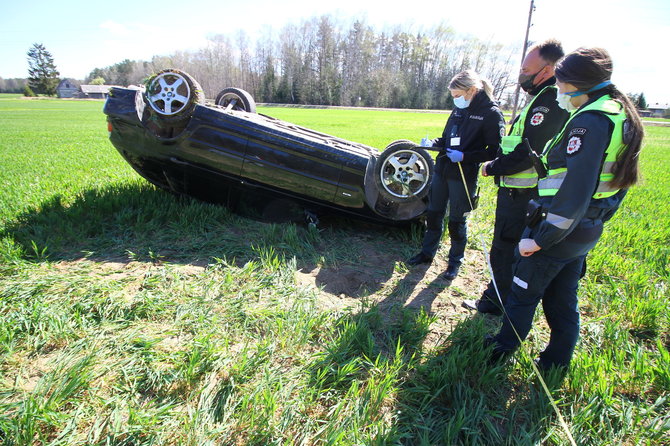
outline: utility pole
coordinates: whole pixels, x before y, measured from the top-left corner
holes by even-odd
[[[535,8],[534,5],[534,0],[531,0],[530,3],[527,26],[525,36],[522,53],[521,63],[523,62],[523,58],[525,57],[528,46],[528,40],[529,32],[531,25],[532,18],[532,14]],[[515,119],[517,111],[519,93],[520,87],[518,83],[517,84],[515,90],[513,111],[512,114],[512,121]]]

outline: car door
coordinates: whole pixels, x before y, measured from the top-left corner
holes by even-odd
[[[230,114],[226,114],[204,107],[197,107],[194,113],[189,126],[190,135],[188,139],[188,143],[183,145],[183,150],[180,155],[186,160],[208,170],[233,178],[240,178],[247,144],[246,126],[242,120]]]
[[[337,191],[342,166],[341,153],[328,140],[327,136],[295,126],[286,129],[280,125],[264,125],[250,129],[248,142],[241,176],[259,183],[294,194],[332,203]]]

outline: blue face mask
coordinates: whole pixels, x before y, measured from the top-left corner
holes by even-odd
[[[466,100],[464,96],[460,96],[455,98],[454,99],[454,105],[459,108],[463,109],[468,107],[469,106],[471,101],[470,100]]]
[[[566,95],[572,97],[576,97],[596,91],[611,85],[612,82],[608,80],[601,83],[597,85],[586,91],[578,91],[563,93]]]

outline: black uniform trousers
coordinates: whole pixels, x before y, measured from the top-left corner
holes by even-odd
[[[457,163],[452,163],[445,158],[438,160],[431,186],[426,216],[426,227],[422,247],[422,253],[433,259],[437,251],[444,229],[444,221],[448,209],[448,230],[450,237],[449,263],[460,266],[463,258],[467,242],[467,230],[466,221],[467,215],[472,209],[469,202],[474,198],[477,185],[478,164],[461,164],[467,186],[467,191]],[[451,176],[447,174],[447,169],[451,170]]]
[[[554,366],[569,366],[579,335],[580,324],[577,293],[579,279],[584,276],[586,255],[597,243],[602,233],[603,223],[601,219],[584,218],[565,239],[548,249],[538,251],[529,257],[521,257],[516,249],[516,261],[513,267],[512,283],[505,305],[506,316],[499,332],[493,339],[500,351],[505,352],[514,351],[529,333],[537,305],[542,302],[544,313],[551,330],[550,341],[540,355],[541,366],[547,368]],[[532,229],[526,228],[521,237],[533,238]],[[593,209],[593,213],[604,210]]]
[[[537,197],[537,188],[516,188],[498,187],[494,231],[494,236],[490,252],[490,259],[492,271],[500,298],[504,304],[512,283],[513,267],[515,260],[515,250],[520,239],[525,226],[525,219],[528,201]],[[500,306],[498,296],[492,280],[483,294],[482,298]]]

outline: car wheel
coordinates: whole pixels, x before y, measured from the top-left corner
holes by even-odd
[[[256,104],[251,94],[244,90],[236,88],[230,87],[221,91],[217,96],[215,100],[215,104],[230,109],[238,111],[243,111],[251,113],[256,113]]]
[[[204,104],[205,100],[204,93],[198,83],[188,74],[179,70],[173,69],[166,69],[147,79],[146,88],[144,95],[144,99],[161,121],[168,122],[174,122],[186,119],[190,116],[197,104]]]
[[[381,196],[393,202],[401,203],[419,200],[425,197],[428,193],[434,172],[434,163],[428,152],[413,142],[401,139],[390,144],[379,157],[376,164],[374,175],[375,182]]]

